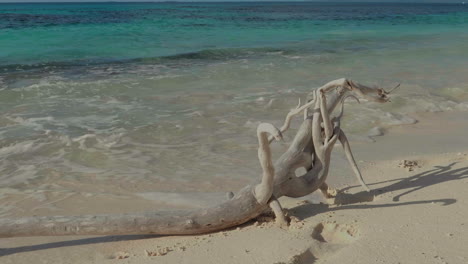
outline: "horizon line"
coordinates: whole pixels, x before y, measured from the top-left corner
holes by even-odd
[[[431,1],[432,0],[427,1],[415,0],[411,1],[399,0],[382,0],[358,1],[336,0],[331,1],[321,0],[256,0],[252,1],[248,0],[227,0],[229,1],[215,0],[212,1],[208,0],[151,0],[135,1],[121,0],[123,1],[118,0],[78,1],[75,0],[71,1],[44,1],[20,2],[6,1],[4,2],[0,0],[0,3],[21,4],[48,3],[152,3],[173,2],[177,2],[184,3],[188,2],[205,3],[211,3],[216,2],[221,3],[225,3],[229,2],[233,3],[242,2],[304,2],[327,3],[387,3],[396,3],[400,4],[413,3],[429,3],[450,4],[465,3],[465,1],[458,1],[453,0],[449,2],[441,0]]]
[[[286,3],[291,2],[303,2],[326,3],[377,3],[381,4],[385,3],[406,4],[464,4],[464,1],[453,1],[449,2],[443,1],[416,1],[418,0],[410,1],[403,1],[405,0],[396,1],[392,0],[388,1],[385,0],[381,1],[377,0],[369,1],[356,1],[336,0],[332,1],[316,0],[258,0],[251,1],[247,0],[240,0],[234,1],[230,0],[226,1],[216,0],[212,1],[202,0],[201,1],[195,0],[168,0],[138,1],[134,1],[122,0],[124,1],[114,0],[110,1],[106,0],[101,1],[40,1],[24,2],[0,1],[0,4],[27,4],[48,3],[52,3],[56,4],[65,3],[63,4],[70,3],[229,3],[252,2],[250,3],[259,2],[267,3],[270,2],[282,2]]]

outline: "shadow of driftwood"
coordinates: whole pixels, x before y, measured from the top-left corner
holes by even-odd
[[[358,209],[370,209],[377,208],[394,207],[411,205],[420,204],[433,204],[439,203],[444,206],[456,203],[456,199],[437,199],[435,200],[430,200],[407,202],[402,203],[380,204],[376,205],[370,204],[350,204],[343,206],[335,207],[331,207],[325,204],[304,204],[296,207],[290,210],[293,215],[297,217],[301,220],[303,220],[321,213],[343,210]]]
[[[449,205],[455,203],[456,199],[445,199],[405,202],[401,203],[383,204],[374,205],[370,204],[356,204],[359,203],[372,201],[375,195],[386,193],[399,190],[408,190],[394,197],[393,201],[399,201],[401,197],[424,188],[430,186],[444,182],[468,178],[468,167],[456,169],[451,168],[457,163],[452,163],[446,166],[435,166],[435,168],[415,175],[408,178],[403,178],[371,184],[372,185],[387,183],[394,183],[371,192],[363,192],[352,194],[341,193],[335,198],[335,202],[344,206],[330,208],[328,205],[320,204],[321,205],[310,204],[305,204],[291,209],[293,214],[302,219],[308,218],[320,213],[340,210],[357,209],[365,209],[402,206],[417,204],[440,203],[443,205]],[[110,236],[90,238],[56,242],[11,248],[4,248],[0,249],[0,257],[18,253],[48,249],[82,245],[103,243],[121,241],[134,240],[158,237],[153,235],[149,236],[137,235],[130,235],[126,236]],[[352,187],[341,190],[343,191]]]
[[[122,241],[138,240],[143,239],[159,237],[154,235],[123,235],[121,236],[110,236],[96,237],[63,241],[53,242],[35,245],[28,246],[24,246],[12,248],[0,248],[0,257],[14,254],[18,253],[35,251],[54,248],[68,247],[75,246],[93,244]]]
[[[352,209],[365,209],[402,206],[417,204],[439,203],[443,206],[455,203],[457,199],[443,199],[420,201],[415,201],[399,203],[383,204],[373,205],[375,204],[357,204],[359,203],[372,201],[376,195],[402,190],[407,190],[393,197],[394,202],[400,201],[400,198],[408,194],[440,183],[468,178],[468,167],[453,169],[456,162],[443,166],[435,166],[434,169],[428,170],[407,178],[403,178],[375,183],[369,185],[378,185],[386,183],[390,183],[389,185],[369,192],[361,192],[354,194],[349,194],[342,192],[357,186],[347,187],[340,192],[335,199],[335,204],[343,205],[338,207],[330,207],[324,204],[317,205],[313,204],[304,204],[292,209],[293,213],[297,213],[297,217],[304,219],[308,218],[320,213],[334,211]]]
[[[361,192],[354,194],[350,194],[342,192],[339,192],[333,200],[333,204],[338,205],[343,205],[360,203],[365,202],[371,202],[373,201],[375,197],[375,193],[373,192]]]
[[[399,190],[409,189],[401,194],[396,195],[393,199],[393,201],[399,201],[401,197],[424,188],[444,182],[459,180],[466,178],[468,178],[468,167],[461,168],[457,169],[452,169],[456,162],[454,162],[445,166],[434,166],[434,169],[428,170],[417,174],[407,178],[403,178],[387,181],[371,184],[372,185],[394,182],[393,184],[381,188],[374,191],[378,194],[382,194]],[[355,186],[352,186],[341,190],[344,191]]]
[[[455,162],[445,166],[435,166],[434,169],[420,173],[384,188],[382,191],[383,193],[390,192],[395,190],[410,189],[398,195],[393,198],[393,201],[399,201],[401,197],[410,193],[417,191],[426,187],[438,184],[444,182],[458,180],[468,178],[468,167],[461,168],[457,169],[451,169],[457,163]]]

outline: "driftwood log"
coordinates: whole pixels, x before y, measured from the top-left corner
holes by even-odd
[[[387,102],[389,93],[380,88],[371,88],[343,78],[328,83],[312,92],[306,104],[297,106],[288,113],[283,126],[279,128],[264,122],[257,127],[257,135],[259,144],[258,156],[263,172],[260,183],[254,186],[247,186],[226,201],[216,206],[200,210],[140,213],[132,214],[35,217],[12,219],[0,219],[0,237],[32,236],[84,235],[158,234],[163,235],[180,235],[199,234],[221,230],[244,223],[258,216],[270,207],[274,213],[278,224],[288,225],[278,199],[283,196],[292,197],[302,197],[319,189],[327,197],[333,197],[337,193],[327,185],[326,181],[330,165],[330,156],[336,141],[340,141],[349,162],[361,185],[368,191],[353,157],[346,135],[340,128],[340,122],[343,115],[343,103],[347,97],[361,97],[378,102]],[[289,128],[292,117],[304,112],[304,119],[293,141],[285,153],[273,164],[269,143],[275,140],[282,140],[282,134]],[[306,173],[302,175],[296,175],[296,169],[305,167]],[[341,104],[340,114],[332,117],[332,113]]]

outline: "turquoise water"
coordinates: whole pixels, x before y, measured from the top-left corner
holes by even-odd
[[[459,4],[336,4],[314,3],[97,3],[93,4],[0,4],[0,187],[28,190],[57,188],[71,191],[69,185],[57,183],[57,179],[77,184],[89,181],[98,186],[114,179],[120,183],[145,182],[160,182],[159,191],[224,190],[227,180],[242,184],[254,181],[259,174],[256,153],[255,126],[260,122],[271,122],[280,126],[286,112],[312,89],[334,79],[347,77],[366,84],[374,84],[390,88],[401,82],[401,88],[391,104],[381,105],[365,102],[360,105],[349,103],[344,127],[355,141],[367,141],[366,132],[374,126],[388,127],[416,122],[410,117],[412,112],[468,110],[468,6]]]
[[[385,47],[385,41],[399,40],[411,36],[425,36],[433,34],[466,32],[468,21],[468,8],[462,5],[452,4],[341,4],[309,3],[93,3],[81,4],[0,4],[0,13],[1,45],[0,65],[83,63],[96,63],[134,59],[156,58],[205,51],[204,53],[187,57],[194,58],[236,56],[239,51],[225,50],[231,48],[290,49],[293,53],[331,51],[342,48],[345,43],[348,49],[368,47],[368,49]],[[306,40],[308,45],[300,44]],[[325,45],[320,41],[328,41]]]

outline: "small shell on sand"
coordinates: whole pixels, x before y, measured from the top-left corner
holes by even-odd
[[[112,258],[115,259],[125,259],[130,257],[130,254],[127,252],[118,252],[114,253],[114,254]]]
[[[156,251],[151,251],[145,250],[146,256],[162,256],[166,255],[170,252],[173,251],[173,250],[167,247],[164,248],[155,250]]]
[[[408,172],[412,171],[416,168],[421,168],[418,161],[412,160],[401,160],[398,166],[398,167],[407,169]]]

